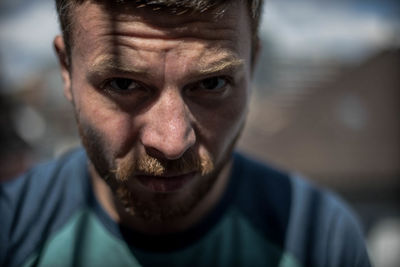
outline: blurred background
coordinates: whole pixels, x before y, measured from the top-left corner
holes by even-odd
[[[245,153],[283,169],[289,169],[304,175],[314,182],[335,191],[351,204],[363,223],[372,259],[377,267],[400,267],[400,154],[400,0],[339,0],[335,1],[299,0],[267,0],[261,30],[263,50],[258,65],[248,122],[238,148]],[[53,0],[0,0],[0,180],[7,180],[29,168],[32,164],[52,158],[79,144],[71,107],[62,94],[62,83],[52,45],[53,38],[59,31]]]

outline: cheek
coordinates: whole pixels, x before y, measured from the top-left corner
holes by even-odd
[[[205,116],[203,117],[202,122],[199,126],[203,138],[202,142],[206,145],[208,150],[219,160],[236,139],[242,129],[247,113],[247,94],[244,95],[236,96],[225,103],[207,112]]]
[[[120,110],[114,103],[98,92],[92,89],[80,87],[79,93],[74,95],[75,109],[78,121],[83,124],[89,125],[101,135],[107,150],[114,157],[125,153],[131,148],[130,144],[133,142],[134,136],[132,119],[129,114]]]
[[[245,119],[247,112],[246,113],[247,105],[247,98],[238,98],[232,103],[223,110],[220,111],[221,116],[220,117],[216,127],[220,128],[221,134],[220,138],[224,138],[225,143],[230,143],[234,139],[235,139],[241,129]]]
[[[104,111],[100,112],[95,112],[95,118],[92,123],[94,123],[103,136],[106,144],[112,152],[113,156],[117,157],[126,153],[131,148],[130,143],[132,142],[133,136],[130,117],[124,114],[121,114],[117,112],[111,112]]]

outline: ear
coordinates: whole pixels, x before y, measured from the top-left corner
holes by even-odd
[[[55,37],[53,44],[57,55],[61,70],[62,80],[63,78],[64,90],[64,94],[68,100],[72,102],[73,100],[71,84],[71,72],[70,74],[71,69],[70,62],[69,62],[66,50],[64,41],[62,36],[59,35]]]

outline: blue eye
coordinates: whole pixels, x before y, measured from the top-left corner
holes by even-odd
[[[109,83],[109,88],[110,86],[112,90],[119,91],[130,91],[135,89],[139,87],[138,83],[137,83],[131,79],[123,78],[113,78]]]
[[[226,86],[227,82],[227,80],[221,77],[213,77],[205,79],[199,83],[201,88],[206,90],[213,91],[218,90]]]

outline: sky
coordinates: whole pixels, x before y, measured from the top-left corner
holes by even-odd
[[[18,8],[11,4],[8,5],[11,14],[1,14],[0,21],[0,57],[1,67],[4,77],[4,83],[11,84],[11,87],[23,83],[23,79],[35,74],[38,69],[51,64],[55,64],[56,60],[53,52],[52,41],[55,35],[59,32],[56,13],[53,5],[53,1],[44,0],[42,1],[35,1],[22,8]],[[28,1],[18,1],[21,2],[30,2]]]
[[[390,0],[349,0],[345,1],[309,0],[267,0],[261,29],[263,38],[268,38],[274,47],[274,52],[283,57],[289,58],[312,59],[333,59],[337,61],[350,62],[360,60],[384,48],[393,46],[400,47],[400,23],[400,1]],[[5,88],[14,88],[23,82],[24,78],[34,75],[39,68],[54,65],[56,61],[52,47],[52,40],[59,31],[56,14],[53,1],[45,0],[1,0],[0,5],[0,61],[2,65],[0,69],[3,73],[2,83],[6,84]]]
[[[280,53],[288,57],[313,58],[334,58],[345,61],[357,60],[388,46],[399,44],[400,28],[400,3],[388,1],[372,1],[366,0],[354,1],[334,1],[277,0],[268,1],[264,10],[264,17],[261,31],[270,37]]]

